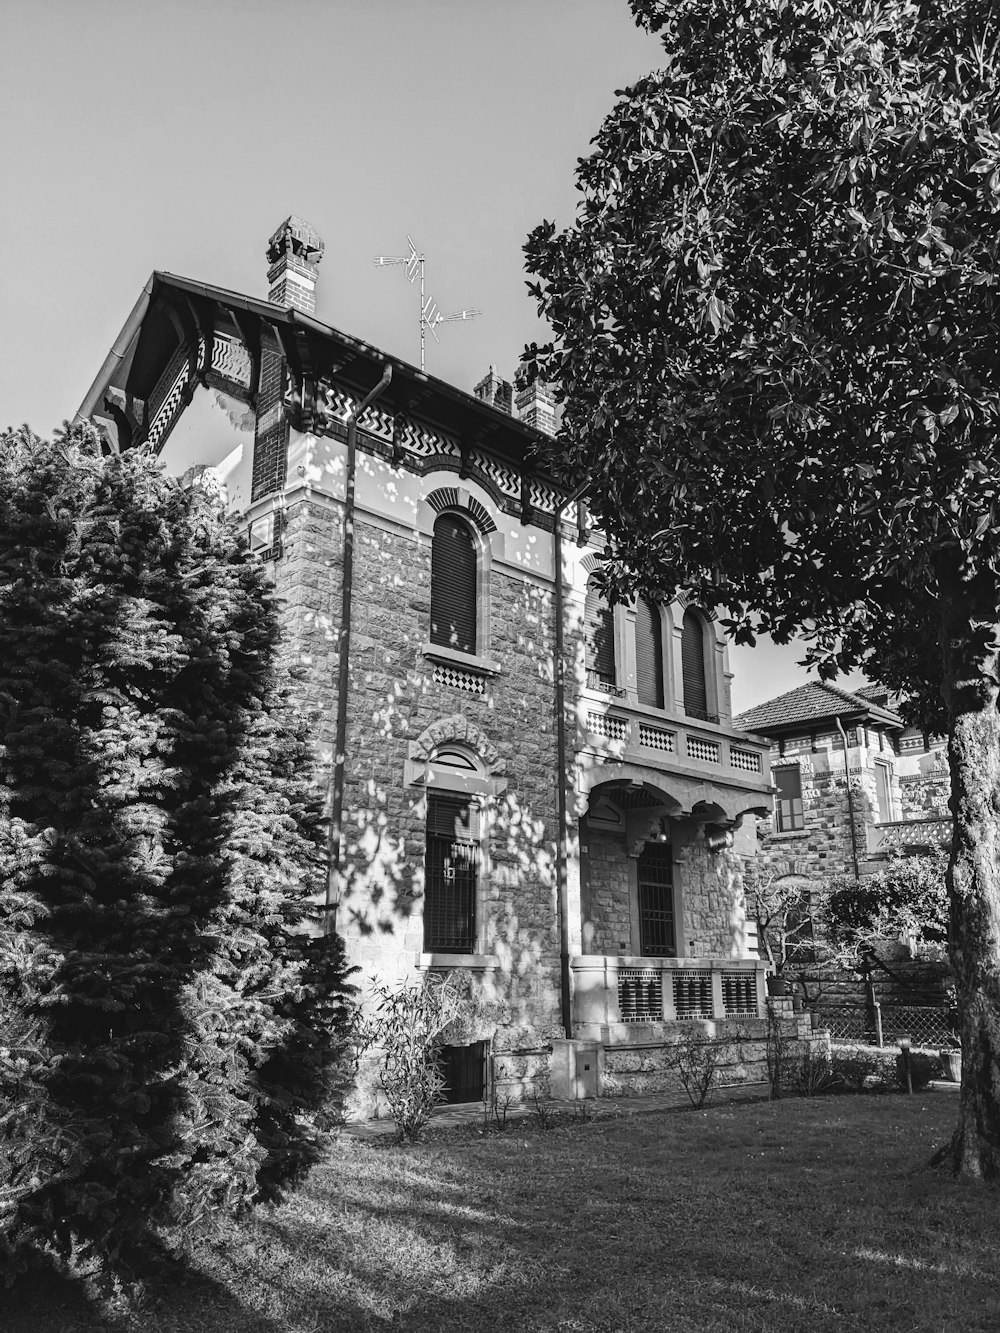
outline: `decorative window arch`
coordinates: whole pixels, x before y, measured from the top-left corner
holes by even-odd
[[[647,598],[641,596],[636,604],[635,637],[637,694],[639,704],[662,709],[665,697],[664,682],[664,663],[662,621],[659,606]]]
[[[705,661],[705,627],[701,616],[689,606],[683,613],[681,651],[684,713],[689,716],[704,719],[712,717],[709,706]]]
[[[439,514],[434,524],[431,554],[431,620],[430,643],[460,652],[476,654],[478,641],[479,565],[477,545],[469,525],[460,517],[450,512]]]

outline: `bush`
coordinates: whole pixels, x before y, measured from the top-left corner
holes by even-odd
[[[885,1092],[898,1087],[895,1072],[895,1057],[893,1052],[861,1045],[838,1045],[832,1048],[831,1054],[832,1090],[849,1093],[876,1092]]]
[[[22,431],[0,435],[0,1239],[12,1254],[35,1247],[111,1270],[142,1266],[168,1226],[184,1239],[298,1180],[319,1151],[324,1106],[335,1093],[349,999],[343,957],[329,941],[313,946],[305,929],[324,876],[325,833],[306,720],[297,714],[281,665],[279,610],[265,573],[246,549],[245,536],[204,492],[185,490],[140,451],[107,456],[93,430],[78,427],[51,444]]]
[[[927,1052],[911,1050],[909,1059],[911,1083],[914,1091],[920,1091],[926,1088],[932,1079],[941,1077],[941,1067],[939,1058]],[[896,1079],[900,1089],[907,1091],[906,1071],[902,1053],[896,1056]]]
[[[417,1142],[434,1108],[443,1098],[445,1083],[439,1064],[439,1050],[450,1030],[467,1018],[471,1000],[463,977],[431,975],[395,990],[376,984],[374,1011],[360,1028],[361,1051],[373,1049],[379,1053],[381,1065],[379,1080],[401,1141]]]

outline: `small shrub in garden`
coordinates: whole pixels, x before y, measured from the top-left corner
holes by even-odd
[[[393,990],[385,986],[375,986],[375,1012],[360,1029],[361,1049],[378,1049],[381,1057],[380,1082],[401,1141],[417,1142],[434,1108],[443,1098],[445,1080],[440,1070],[439,1051],[449,1028],[466,1017],[471,1002],[460,978],[430,974],[418,982]]]
[[[885,1092],[898,1086],[896,1078],[894,1052],[858,1045],[836,1045],[831,1051],[831,1066],[835,1087],[842,1091],[851,1093],[872,1092]]]
[[[932,1079],[940,1077],[940,1062],[937,1057],[927,1052],[911,1050],[909,1058],[910,1072],[910,1080],[914,1091],[920,1091],[926,1088]],[[899,1087],[906,1092],[907,1087],[906,1070],[901,1052],[896,1058],[896,1080]]]
[[[817,1096],[830,1092],[835,1087],[836,1079],[830,1056],[826,1053],[807,1051],[798,1066],[793,1070],[792,1079],[793,1090],[802,1096],[809,1097]]]
[[[717,1072],[722,1060],[723,1051],[727,1049],[724,1044],[702,1037],[693,1037],[681,1041],[675,1046],[669,1059],[670,1066],[676,1069],[683,1087],[693,1106],[700,1108],[709,1103],[717,1081]]]

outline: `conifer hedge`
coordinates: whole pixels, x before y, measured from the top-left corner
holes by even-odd
[[[341,943],[309,922],[323,876],[324,829],[309,740],[281,659],[278,610],[266,576],[211,496],[168,479],[146,453],[105,454],[95,433],[84,426],[46,443],[24,429],[0,436],[0,1237],[9,1259],[37,1247],[91,1257],[116,1272],[139,1266],[166,1230],[189,1235],[262,1199],[275,1199],[316,1160],[343,1093],[352,1003]]]

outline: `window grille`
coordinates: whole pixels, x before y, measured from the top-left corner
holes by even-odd
[[[730,752],[731,764],[733,768],[758,773],[762,771],[761,757],[759,753],[742,749],[731,747]]]
[[[800,769],[796,766],[776,769],[772,775],[778,789],[775,801],[777,828],[780,833],[804,829],[804,816]]]
[[[597,581],[593,577],[588,581],[585,605],[585,664],[588,674],[588,685],[594,679],[597,688],[616,686],[614,612]]]
[[[424,950],[459,953],[475,953],[475,921],[480,855],[480,809],[471,800],[431,793],[428,797],[424,899]]]
[[[442,664],[437,664],[434,669],[433,678],[435,683],[442,684],[461,690],[468,693],[482,695],[485,691],[485,678],[479,674],[448,665]]]
[[[618,987],[619,1007],[622,1021],[626,1023],[663,1021],[662,975],[658,969],[620,968],[618,974]]]
[[[669,844],[647,843],[638,859],[637,868],[639,912],[640,952],[645,957],[672,957],[676,955],[675,929],[673,905],[672,868],[672,851]]]
[[[600,735],[612,740],[622,740],[627,737],[629,728],[629,720],[590,711],[587,716],[587,729],[594,734]]]
[[[476,653],[477,635],[477,603],[478,563],[475,543],[467,524],[450,514],[442,514],[434,523],[431,559],[431,643],[470,653]]]
[[[649,726],[639,723],[639,744],[643,747],[671,753],[675,752],[676,746],[675,732]]]
[[[675,1012],[678,1019],[713,1018],[711,970],[703,970],[685,969],[672,974],[672,980]]]
[[[695,759],[711,763],[720,763],[720,748],[717,743],[693,736],[688,736],[686,740],[686,747],[688,756]]]
[[[725,1017],[758,1017],[758,1005],[756,973],[747,971],[737,971],[722,973],[722,985]]]
[[[664,708],[664,685],[662,623],[658,607],[646,598],[640,598],[637,603],[635,629],[637,695],[639,703],[652,707]]]
[[[701,619],[690,607],[684,613],[682,625],[682,671],[684,710],[687,715],[704,718],[708,708],[705,663],[704,631]]]

